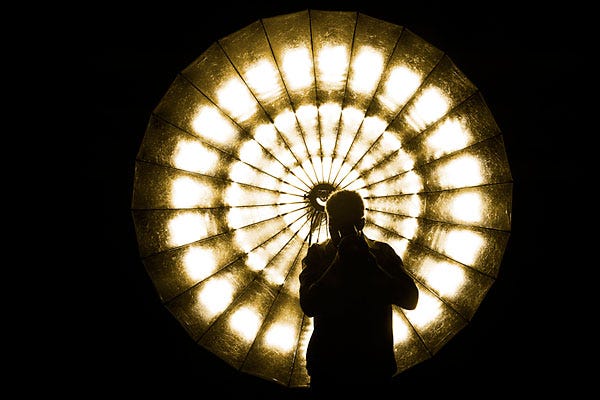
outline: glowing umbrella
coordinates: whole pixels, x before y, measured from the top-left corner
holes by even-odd
[[[311,319],[304,316],[298,302],[298,277],[308,244],[327,237],[322,205],[331,191],[339,187],[359,190],[368,208],[366,235],[390,243],[402,257],[421,290],[418,307],[413,311],[394,310],[394,337],[399,373],[431,357],[469,322],[496,278],[511,227],[512,179],[501,132],[479,91],[444,53],[405,28],[360,13],[308,10],[259,20],[215,43],[179,74],[153,112],[137,155],[132,208],[141,257],[164,305],[198,343],[239,370],[292,387],[306,386],[305,347],[312,330]]]

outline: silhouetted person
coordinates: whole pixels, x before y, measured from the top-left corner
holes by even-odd
[[[367,238],[363,233],[365,208],[362,197],[356,191],[342,190],[331,194],[325,205],[330,239],[310,246],[303,261],[303,269],[300,275],[300,302],[303,312],[310,317],[314,317],[314,329],[307,348],[307,371],[310,376],[310,389],[315,395],[370,392],[386,392],[397,369],[393,345],[392,316],[392,304],[408,309],[415,309],[418,299],[418,290],[412,278],[405,272],[402,260],[389,244]]]

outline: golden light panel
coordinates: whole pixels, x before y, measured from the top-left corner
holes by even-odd
[[[314,323],[300,310],[298,293],[301,262],[309,245],[329,237],[323,207],[333,189],[353,189],[364,197],[367,210],[366,236],[387,242],[400,255],[419,288],[420,298],[415,311],[393,307],[394,349],[400,373],[430,358],[469,322],[497,277],[511,230],[512,178],[501,130],[478,89],[444,53],[407,28],[355,12],[306,10],[262,19],[216,41],[176,77],[151,115],[135,161],[132,209],[140,256],[165,308],[174,315],[193,340],[240,371],[291,387],[308,386],[305,353]]]

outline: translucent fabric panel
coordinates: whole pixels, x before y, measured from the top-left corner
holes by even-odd
[[[137,161],[134,185],[134,195],[132,199],[132,205],[133,209],[204,208],[218,207],[223,205],[221,199],[222,181],[218,179],[146,163]]]
[[[493,283],[493,279],[446,257],[412,242],[408,247],[403,259],[406,267],[416,279],[428,288],[465,319],[470,320]]]
[[[229,307],[234,304],[237,298],[255,277],[256,273],[247,268],[243,260],[239,259],[233,263],[223,268],[210,277],[198,284],[190,288],[168,302],[166,306],[169,310],[173,314],[194,340],[198,340],[218,317]]]
[[[242,365],[255,340],[276,297],[276,293],[260,280],[255,280],[242,292],[234,304],[229,308],[212,324],[210,328],[198,341],[201,345],[238,370]]]
[[[136,158],[139,161],[144,161],[196,173],[223,178],[228,176],[228,165],[234,160],[230,155],[208,144],[196,136],[174,126],[162,119],[153,115],[150,119]]]
[[[303,248],[304,242],[295,235],[292,235],[288,232],[283,231],[281,235],[287,240],[281,248],[279,243],[274,246],[270,246],[271,243],[267,243],[258,249],[257,254],[264,259],[267,261],[261,274],[264,281],[267,282],[275,288],[281,287],[286,282],[292,268],[297,260],[300,256],[300,252]],[[264,257],[269,254],[273,255],[270,258]]]
[[[479,228],[461,225],[456,225],[436,222],[424,219],[420,219],[414,240],[423,245],[458,262],[471,267],[491,277],[497,276],[505,249],[508,243],[510,233],[505,231]]]
[[[432,191],[445,190],[473,186],[511,182],[512,179],[503,141],[501,136],[496,136],[465,149],[425,165],[416,169],[416,173],[423,177],[424,186],[426,191]]]
[[[236,149],[236,142],[245,136],[238,125],[225,113],[216,106],[186,79],[179,75],[172,84],[155,109],[154,114],[183,130],[200,138],[205,142],[230,153],[234,153]]]
[[[393,306],[393,317],[392,317],[394,344],[394,352],[397,365],[397,370],[396,374],[399,374],[419,363],[431,357],[431,354],[421,339],[404,314],[401,308],[397,306]]]
[[[369,205],[367,211],[373,210],[374,211],[380,211],[399,215],[417,217],[423,213],[425,209],[424,199],[420,196],[416,195],[389,195],[391,196],[373,197],[368,197]]]
[[[436,353],[457,333],[466,326],[467,321],[434,294],[422,285],[417,283],[419,291],[419,298],[417,306],[414,310],[403,310],[404,315],[406,316],[409,322],[414,328],[431,355]]]
[[[497,229],[506,231],[510,230],[512,207],[512,183],[493,185],[422,194],[422,201],[426,206],[422,217],[438,221],[485,228]]]
[[[374,96],[367,112],[367,116],[377,116],[389,124],[413,95],[431,71],[441,59],[443,52],[421,38],[408,29],[404,27],[384,72],[379,86]]]
[[[438,120],[460,103],[474,93],[477,89],[446,55],[444,56],[424,82],[419,89],[394,120],[391,125],[391,130],[399,134],[403,143],[408,141]]]
[[[302,325],[303,313],[299,306],[298,298],[290,294],[290,290],[282,290],[277,296],[253,345],[243,365],[241,370],[254,375],[270,378],[287,385],[289,383],[298,346]],[[289,269],[298,269],[302,267],[299,259]]]
[[[369,169],[363,169],[362,172],[361,177],[368,186],[394,177],[411,170],[415,164],[415,158],[413,154],[407,153],[405,149],[400,148],[387,154],[383,159],[377,161],[376,165]],[[397,135],[389,131],[389,137],[392,144],[387,146],[392,146],[396,145]],[[388,133],[386,130],[386,136]]]
[[[168,210],[133,210],[133,215],[139,250],[142,257],[211,237],[227,231],[225,209],[181,210],[170,209]]]
[[[474,144],[500,134],[500,129],[494,119],[481,94],[477,92],[446,115],[416,138],[404,144],[405,149],[413,155],[417,165],[423,164],[459,150],[461,150]]]
[[[240,258],[243,254],[235,244],[231,235],[223,234],[201,242],[191,244],[143,258],[144,265],[161,299],[167,301],[212,275],[228,264]]]

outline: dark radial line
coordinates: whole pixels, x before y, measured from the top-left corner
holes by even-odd
[[[358,17],[359,13],[355,11],[355,19],[352,38],[352,42],[350,46],[350,53],[348,61],[348,66],[345,80],[344,89],[344,96],[340,105],[340,116],[338,121],[338,125],[336,133],[336,137],[332,159],[332,168],[328,177],[328,182],[332,182],[336,179],[331,180],[331,172],[333,172],[333,161],[336,157],[339,138],[341,134],[341,123],[343,116],[343,108],[346,96],[346,91],[347,91],[349,75],[350,75],[351,63],[354,51],[354,45],[356,34],[356,30],[358,23]],[[340,169],[343,164],[343,161],[340,165]]]
[[[323,181],[328,181],[328,177],[325,177],[325,171],[323,167],[323,156],[324,152],[323,149],[322,136],[320,115],[318,99],[317,92],[318,94],[318,82],[316,76],[317,73],[316,68],[316,63],[314,49],[313,31],[311,14],[311,10],[308,10],[310,46],[311,45],[312,74],[313,82],[315,98],[314,98],[316,110],[317,131],[319,139],[319,144],[321,163],[321,169]]]
[[[291,109],[294,113],[296,124],[299,129],[301,136],[303,140],[304,146],[308,155],[311,166],[317,180],[318,181],[319,176],[314,165],[312,161],[311,154],[307,144],[305,134],[302,125],[299,121],[297,116],[296,111],[286,86],[285,80],[281,71],[280,67],[274,54],[270,39],[266,30],[264,24],[263,20],[261,18],[261,26],[265,35],[274,62],[277,67],[278,72],[281,79],[287,99]],[[313,184],[317,184],[314,181]]]
[[[239,130],[245,134],[247,138],[256,142],[263,150],[267,154],[279,163],[290,174],[294,176],[306,186],[306,190],[311,188],[312,184],[308,183],[296,174],[266,147],[252,136],[252,134],[242,127],[234,120],[217,104],[189,79],[184,74],[180,74],[186,81],[200,93],[216,108],[221,111],[221,113],[229,118],[229,121],[235,125]],[[290,154],[298,161],[297,157],[294,154],[285,140],[282,136],[281,132],[277,129],[269,115],[266,112],[258,100],[254,97],[257,102],[271,123]],[[171,124],[179,129],[188,131],[173,124]],[[253,97],[254,95],[250,89],[246,86],[252,95]],[[228,56],[226,55],[229,61],[235,69]],[[187,132],[196,137],[200,137],[195,135],[190,132]],[[242,77],[239,78],[245,83]],[[162,119],[170,123],[170,122],[163,118]],[[239,77],[239,72],[236,70]],[[223,52],[225,51],[221,48]]]
[[[285,136],[275,124],[271,115],[267,112],[262,104],[255,95],[244,79],[240,72],[234,64],[225,50],[218,40],[217,43],[242,81],[243,81],[246,87],[262,110],[265,116],[267,116],[269,120],[278,134],[281,140],[285,146],[301,168],[304,169],[301,162],[293,151],[289,144],[285,138]],[[308,188],[314,186],[315,182],[312,182],[310,175],[306,174],[311,184],[308,184],[301,179],[301,178],[297,176],[302,182],[306,184]]]

